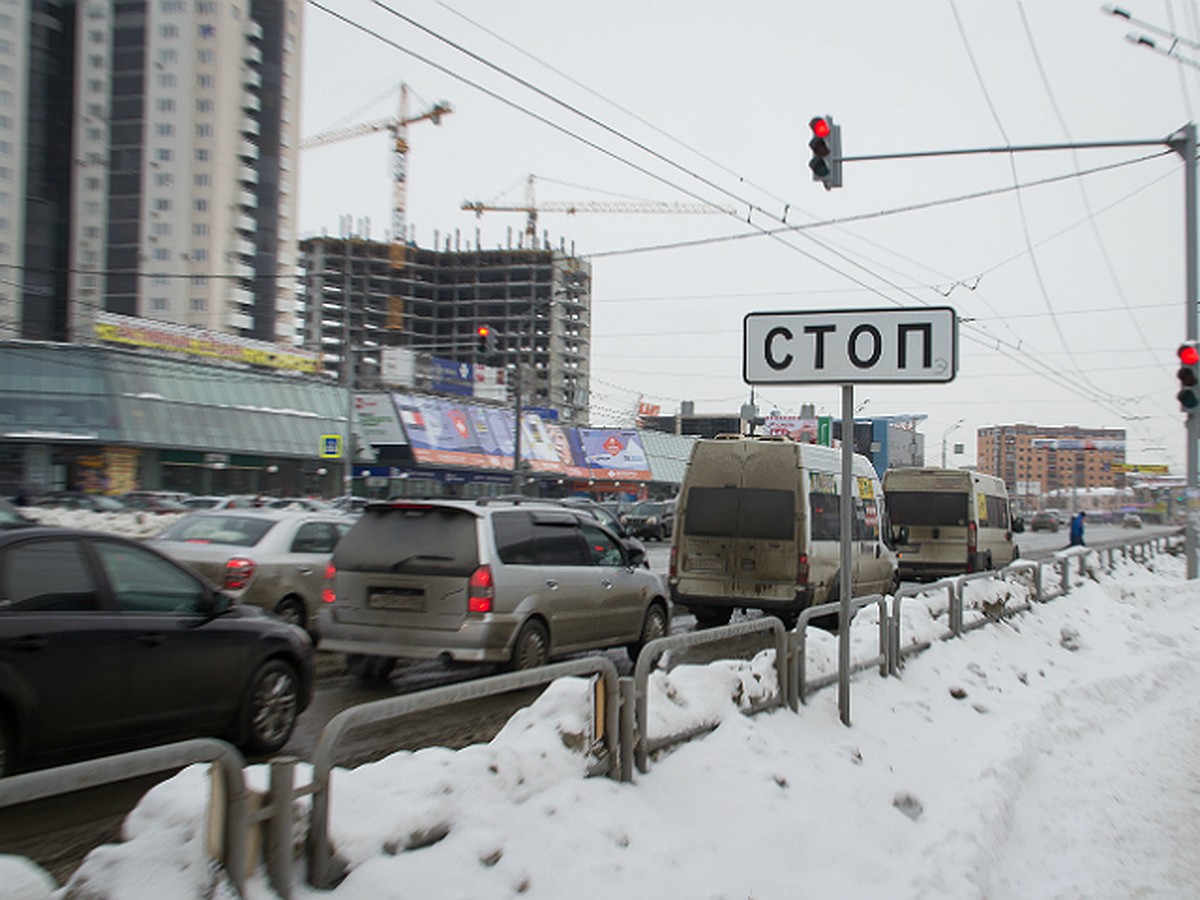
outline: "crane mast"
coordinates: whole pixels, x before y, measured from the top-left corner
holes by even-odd
[[[394,269],[403,268],[405,262],[407,231],[406,207],[407,199],[407,176],[408,126],[424,120],[440,126],[442,116],[454,112],[449,102],[441,101],[415,116],[410,116],[407,84],[401,82],[397,116],[335,129],[312,136],[301,142],[301,149],[308,149],[387,130],[392,137],[392,192],[390,262]]]

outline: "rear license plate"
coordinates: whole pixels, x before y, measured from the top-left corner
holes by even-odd
[[[381,609],[415,611],[421,611],[424,607],[424,592],[419,590],[372,590],[368,596],[368,607],[374,609]]]
[[[718,558],[694,556],[687,557],[686,571],[714,573],[722,573],[727,569],[724,560]]]

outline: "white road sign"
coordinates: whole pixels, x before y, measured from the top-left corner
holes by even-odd
[[[749,384],[836,384],[950,382],[957,372],[957,319],[954,309],[946,307],[919,307],[858,310],[838,310],[747,314],[744,320],[744,381]]]

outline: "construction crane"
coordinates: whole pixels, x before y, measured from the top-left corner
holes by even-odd
[[[439,126],[442,116],[454,111],[447,101],[438,102],[418,115],[410,116],[408,109],[408,89],[405,83],[400,84],[398,116],[335,129],[304,139],[299,146],[303,149],[326,145],[385,130],[391,133],[393,150],[393,193],[390,258],[392,268],[403,268],[405,261],[405,243],[407,236],[406,205],[407,191],[407,160],[408,144],[407,129],[408,125],[427,120]]]
[[[507,205],[491,204],[480,201],[462,201],[461,209],[475,212],[478,218],[485,212],[525,212],[527,216],[525,232],[532,247],[536,239],[538,212],[560,212],[570,214],[582,212],[615,213],[639,213],[732,214],[733,210],[713,205],[643,201],[556,201],[537,203],[535,196],[535,176],[531,174],[526,181],[525,201],[524,205]]]

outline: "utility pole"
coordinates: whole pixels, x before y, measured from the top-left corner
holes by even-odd
[[[1189,122],[1170,138],[1170,146],[1182,157],[1185,171],[1185,227],[1186,283],[1185,316],[1186,340],[1195,342],[1200,336],[1197,315],[1198,294],[1200,290],[1200,271],[1197,259],[1197,136],[1195,123]],[[1198,577],[1196,509],[1198,487],[1198,443],[1200,439],[1200,417],[1194,409],[1186,412],[1186,494],[1188,499],[1185,520],[1185,547],[1187,578],[1192,581]]]

